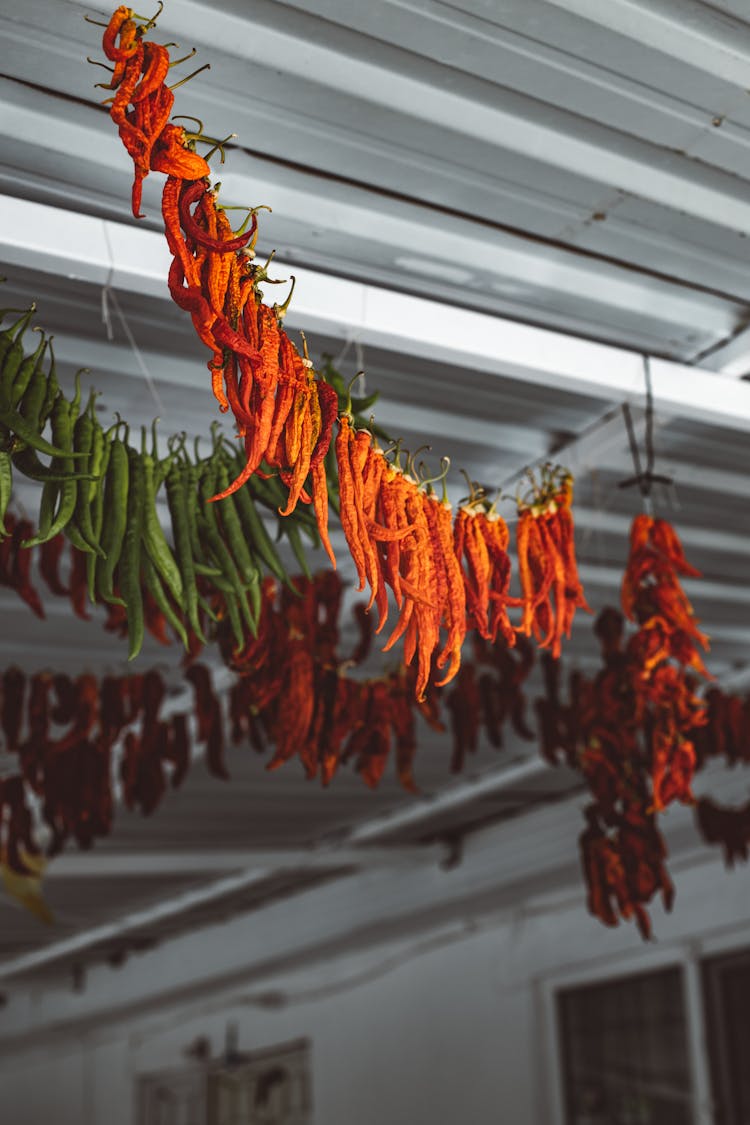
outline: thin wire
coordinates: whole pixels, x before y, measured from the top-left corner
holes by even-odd
[[[648,355],[643,356],[644,375],[646,390],[645,444],[646,456],[646,475],[652,477],[654,466],[653,415],[653,392],[650,359]]]
[[[620,484],[620,487],[625,487],[629,484],[634,483],[638,483],[643,492],[644,476],[633,423],[632,415],[629,404],[625,402],[622,407],[623,413],[625,420],[631,456],[635,472],[635,476],[626,482]]]
[[[157,406],[159,413],[163,415],[165,411],[164,403],[161,399],[154,382],[136,342],[129,325],[121,308],[114,289],[109,289],[108,295],[111,300],[133,353],[137,364],[149,388],[151,394]]]
[[[114,340],[114,335],[109,308],[110,299],[135,358],[138,366],[148,386],[150,392],[160,414],[165,414],[165,408],[154,382],[124,314],[112,284],[114,276],[114,256],[106,222],[102,226],[109,259],[109,272],[101,296],[102,320],[106,328],[107,336],[110,341]]]
[[[646,461],[645,471],[642,465],[629,404],[625,402],[622,407],[634,469],[634,476],[618,483],[618,488],[626,488],[636,484],[642,496],[644,511],[648,516],[653,516],[654,510],[652,491],[654,484],[663,484],[668,488],[674,484],[670,477],[654,473],[655,454],[653,434],[654,423],[653,390],[649,356],[643,355],[643,363],[646,401],[645,406],[645,434],[644,438]]]
[[[333,361],[333,366],[338,370],[339,370],[354,340],[354,335],[349,335],[346,339],[343,348],[337,357]]]
[[[114,257],[106,221],[102,225],[105,243],[107,247],[109,262],[109,266],[107,278],[101,292],[101,311],[102,321],[105,326],[107,337],[110,342],[114,340],[114,333],[109,310],[108,295],[111,292],[114,273]]]

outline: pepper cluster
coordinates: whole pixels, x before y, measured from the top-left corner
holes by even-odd
[[[576,607],[587,608],[577,572],[571,511],[572,481],[566,471],[546,465],[533,507],[520,500],[517,545],[523,598],[510,596],[511,568],[509,527],[482,490],[470,482],[472,492],[454,516],[444,488],[442,500],[432,490],[433,481],[419,482],[411,457],[404,472],[398,449],[390,460],[368,429],[357,429],[343,411],[335,445],[339,477],[341,523],[356,566],[360,590],[370,587],[369,610],[374,603],[378,612],[377,634],[386,626],[391,589],[400,617],[383,650],[388,651],[403,636],[405,664],[410,665],[417,656],[416,693],[422,701],[433,671],[447,668],[436,686],[448,684],[460,670],[462,649],[468,629],[494,643],[499,636],[512,648],[518,632],[535,635],[543,648],[550,645],[558,656],[562,634],[568,635]],[[520,631],[510,623],[509,607],[524,607]],[[445,458],[441,480],[450,466]]]
[[[80,390],[70,403],[60,390],[51,339],[40,331],[37,346],[28,354],[24,348],[24,335],[36,310],[33,304],[18,320],[0,333],[0,540],[6,536],[5,516],[11,496],[14,469],[45,486],[42,511],[45,522],[55,533],[67,525],[82,539],[85,529],[79,526],[88,514],[86,502],[95,475],[88,464],[91,456],[93,399],[85,411],[80,411]],[[52,441],[42,435],[49,421]],[[39,457],[40,452],[52,460],[45,465]],[[0,322],[12,310],[0,312]],[[45,369],[46,354],[49,349],[49,369]]]
[[[750,764],[750,694],[744,697],[727,693],[714,686],[705,693],[705,722],[691,733],[696,755],[696,769],[703,768],[711,759],[723,758],[730,767],[741,763]],[[722,845],[728,867],[737,859],[747,860],[750,846],[750,803],[738,807],[724,806],[706,796],[696,801],[695,812],[699,829],[706,843]]]
[[[168,776],[174,788],[181,784],[190,766],[191,746],[205,744],[208,769],[217,776],[227,777],[223,759],[223,725],[218,702],[207,689],[207,670],[195,664],[186,676],[194,686],[196,722],[191,740],[187,714],[163,715],[166,686],[157,670],[140,675],[95,677],[87,672],[73,679],[64,674],[37,673],[29,677],[18,668],[7,668],[0,682],[0,725],[5,753],[17,759],[17,771],[0,782],[0,856],[6,865],[22,875],[30,870],[23,857],[39,856],[26,787],[38,798],[42,820],[51,835],[45,853],[55,856],[71,837],[84,849],[113,829],[113,751],[119,744],[118,781],[126,806],[148,815],[156,809],[165,794]]]
[[[518,500],[517,550],[523,609],[521,631],[527,636],[533,635],[541,648],[549,648],[555,660],[560,656],[563,637],[569,637],[576,608],[589,610],[578,574],[575,551],[572,512],[573,478],[566,470],[548,464],[542,467],[539,483],[531,473],[532,494]]]
[[[651,797],[654,810],[660,812],[673,800],[692,802],[691,781],[695,766],[695,749],[689,733],[705,721],[705,706],[696,693],[694,677],[687,674],[687,670],[708,678],[700,649],[708,649],[708,638],[698,629],[695,615],[680,582],[681,576],[700,577],[700,573],[688,563],[676,533],[666,520],[640,515],[634,519],[631,530],[629,558],[622,586],[622,606],[627,617],[639,626],[628,644],[635,675],[635,691],[640,713],[647,725],[651,771]]]
[[[707,646],[680,582],[680,576],[698,574],[687,562],[674,529],[665,521],[643,515],[632,521],[629,558],[622,587],[622,608],[639,629],[626,641],[624,616],[617,610],[605,609],[594,624],[602,649],[604,667],[592,681],[578,674],[571,678],[569,705],[560,703],[558,664],[545,660],[546,698],[537,701],[543,755],[555,763],[561,750],[568,764],[581,771],[594,799],[586,811],[587,827],[580,840],[589,893],[589,910],[608,925],[616,925],[619,916],[635,919],[644,937],[651,931],[645,906],[660,889],[667,907],[672,903],[673,889],[664,865],[666,848],[655,816],[674,800],[693,804],[691,785],[696,763],[695,734],[707,721],[706,702],[697,694],[694,673],[706,675],[699,649]]]
[[[317,777],[327,786],[342,763],[352,763],[370,787],[379,784],[392,749],[399,779],[406,789],[414,791],[413,763],[417,747],[416,720],[418,713],[433,730],[443,731],[442,706],[447,710],[454,741],[453,770],[461,770],[466,753],[476,751],[479,732],[484,723],[492,746],[502,746],[502,726],[509,718],[522,737],[534,737],[525,724],[522,684],[533,664],[533,649],[524,643],[517,661],[500,638],[493,646],[478,639],[474,663],[465,663],[450,693],[430,686],[422,699],[415,699],[415,670],[402,664],[376,677],[356,677],[348,672],[362,664],[369,654],[373,628],[365,607],[360,602],[354,609],[361,637],[353,653],[341,655],[339,621],[343,589],[337,575],[329,570],[310,578],[295,577],[298,595],[267,578],[257,636],[238,654],[225,644],[222,649],[227,663],[240,677],[229,693],[233,742],[249,739],[259,752],[269,745],[275,750],[267,768],[274,769],[296,756],[310,779]],[[479,681],[478,706],[475,693]]]
[[[289,578],[258,507],[270,513],[289,542],[300,565],[307,567],[302,535],[315,547],[320,544],[315,515],[302,507],[282,521],[277,514],[286,494],[280,479],[256,477],[217,508],[206,501],[241,470],[240,455],[215,432],[209,456],[188,456],[184,435],[169,438],[166,457],[159,454],[155,426],[149,447],[143,430],[139,449],[129,444],[128,426],[120,420],[105,431],[100,422],[93,389],[84,408],[79,377],[70,400],[59,386],[51,340],[42,331],[33,354],[24,352],[24,335],[34,311],[33,307],[0,335],[0,583],[13,587],[39,617],[45,609],[31,579],[31,547],[40,547],[40,570],[52,594],[70,597],[75,613],[86,619],[86,598],[110,607],[110,627],[128,636],[130,658],[137,656],[146,627],[161,640],[168,626],[189,650],[205,641],[208,619],[227,615],[233,623],[237,646],[255,626],[262,575],[267,571],[285,582]],[[43,485],[36,530],[28,519],[15,520],[8,511],[15,471]],[[64,535],[73,547],[67,588],[58,574]],[[157,513],[165,493],[174,546],[168,541]],[[51,442],[41,435],[49,423]],[[51,457],[49,464],[41,462],[39,453]]]
[[[191,315],[196,333],[211,353],[209,365],[214,393],[223,413],[231,408],[246,455],[242,470],[208,499],[216,501],[231,495],[257,472],[275,471],[289,491],[279,512],[289,516],[300,500],[313,505],[321,542],[336,567],[327,531],[328,497],[325,464],[339,400],[334,389],[315,373],[307,353],[301,356],[280,323],[288,305],[263,305],[259,285],[267,276],[266,269],[253,263],[257,229],[256,211],[249,210],[250,228],[235,233],[209,182],[210,169],[206,159],[195,151],[194,142],[182,127],[169,123],[174,96],[165,83],[170,64],[168,48],[144,40],[155,19],[140,25],[131,9],[121,5],[114,13],[103,35],[104,53],[116,65],[109,88],[116,89],[110,113],[135,164],[133,211],[138,218],[142,180],[151,168],[167,174],[161,203],[166,236],[172,258],[168,286],[175,303]]]
[[[317,776],[327,786],[342,763],[353,762],[367,784],[374,787],[382,777],[393,743],[399,779],[406,788],[413,789],[412,763],[416,748],[416,733],[412,698],[413,680],[402,667],[377,678],[357,679],[346,673],[367,657],[372,629],[369,617],[360,611],[356,614],[362,636],[354,652],[343,656],[339,651],[339,615],[343,589],[335,572],[327,571],[308,578],[295,578],[298,596],[268,579],[257,636],[238,654],[223,650],[230,666],[241,674],[229,693],[234,742],[248,737],[260,751],[269,743],[274,751],[267,768],[274,770],[293,757],[299,758],[309,779]]]
[[[523,685],[533,663],[533,649],[523,640],[512,654],[500,637],[494,646],[478,638],[474,662],[466,662],[449,693],[431,687],[423,703],[415,702],[414,672],[401,665],[373,678],[351,675],[368,658],[373,626],[361,603],[353,608],[361,635],[352,653],[341,656],[339,622],[343,589],[336,573],[329,571],[311,577],[295,576],[294,591],[270,577],[264,580],[258,630],[238,652],[228,622],[219,628],[220,648],[228,665],[238,673],[223,708],[206,666],[192,662],[183,674],[193,689],[192,715],[181,712],[165,715],[166,684],[155,669],[140,675],[96,677],[86,673],[75,678],[43,672],[28,676],[16,668],[8,668],[0,680],[0,748],[17,759],[17,771],[0,782],[0,860],[18,874],[29,874],[39,853],[28,796],[35,793],[52,838],[45,853],[55,856],[70,837],[84,848],[112,830],[115,786],[120,787],[125,805],[149,815],[159,806],[170,784],[178,788],[190,768],[193,745],[202,750],[209,773],[226,780],[225,744],[251,743],[258,752],[274,749],[267,767],[272,770],[297,756],[310,778],[318,777],[327,786],[341,765],[352,764],[369,787],[377,786],[393,753],[398,777],[405,788],[413,792],[418,714],[436,731],[444,731],[443,702],[454,738],[453,770],[462,769],[465,754],[476,750],[479,731],[485,724],[491,744],[501,747],[503,725],[508,719],[523,737],[533,737],[526,724]]]

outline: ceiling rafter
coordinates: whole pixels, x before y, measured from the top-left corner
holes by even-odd
[[[481,370],[499,376],[526,380],[535,384],[594,396],[608,402],[624,399],[641,403],[644,388],[643,359],[639,354],[556,332],[302,268],[294,271],[298,282],[288,323],[346,338],[355,330],[361,343]],[[30,267],[97,283],[167,297],[163,284],[169,252],[159,234],[5,196],[0,198],[0,258]],[[742,431],[750,431],[750,385],[720,374],[654,358],[651,365],[655,405],[675,416],[693,418]]]

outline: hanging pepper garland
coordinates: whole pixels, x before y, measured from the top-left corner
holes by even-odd
[[[673,801],[693,804],[692,781],[696,765],[695,734],[707,721],[706,704],[697,692],[696,675],[707,676],[700,651],[707,647],[679,578],[699,574],[686,560],[676,533],[666,521],[642,514],[632,522],[630,552],[622,587],[622,603],[625,615],[639,627],[625,642],[623,615],[612,608],[601,612],[595,628],[603,650],[604,668],[592,682],[579,675],[571,683],[571,703],[565,708],[559,702],[557,665],[546,664],[547,697],[536,705],[541,725],[543,754],[554,763],[561,748],[568,763],[581,771],[595,800],[586,810],[587,827],[580,842],[591,911],[608,925],[616,924],[618,915],[635,919],[644,937],[651,933],[646,905],[659,889],[668,908],[674,893],[664,865],[666,848],[655,818]]]
[[[103,35],[103,51],[114,64],[111,114],[135,166],[133,213],[139,215],[141,182],[150,169],[166,173],[161,210],[170,253],[169,290],[176,303],[190,314],[196,333],[209,350],[212,388],[221,410],[232,412],[245,457],[241,471],[204,500],[217,503],[237,493],[255,476],[273,474],[288,491],[279,514],[289,516],[301,504],[312,504],[319,538],[335,567],[328,531],[328,488],[325,465],[338,415],[339,429],[335,443],[343,530],[358,573],[359,588],[370,587],[370,606],[377,606],[380,632],[388,616],[388,588],[395,599],[400,617],[384,651],[403,639],[406,664],[417,661],[416,693],[423,699],[432,672],[446,669],[440,683],[448,683],[458,672],[466,629],[479,619],[483,635],[496,636],[500,629],[510,644],[516,634],[507,617],[510,577],[507,529],[495,512],[470,510],[474,518],[467,538],[462,516],[455,534],[449,505],[387,459],[367,429],[357,428],[326,380],[315,373],[305,348],[301,356],[284,330],[283,321],[292,293],[280,307],[263,305],[259,285],[268,279],[268,262],[261,268],[253,262],[257,233],[257,209],[249,209],[244,227],[234,232],[210,182],[209,157],[226,142],[215,141],[205,158],[195,150],[203,129],[193,134],[168,121],[172,95],[165,84],[170,61],[165,48],[146,50],[144,40],[157,18],[139,23],[131,10],[121,5],[114,13]],[[541,484],[548,491],[522,516],[518,552],[523,548],[524,632],[544,630],[540,640],[559,653],[561,637],[569,631],[575,607],[585,606],[574,563],[569,479],[552,475]],[[469,570],[461,569],[464,550]]]
[[[0,861],[22,877],[31,874],[40,855],[28,795],[33,793],[50,837],[45,854],[54,857],[71,838],[84,848],[112,830],[115,806],[114,789],[119,786],[126,806],[149,816],[162,802],[170,785],[178,788],[191,768],[192,747],[201,752],[211,775],[227,779],[225,747],[249,742],[259,752],[274,750],[266,768],[274,770],[296,756],[309,777],[328,785],[342,765],[352,764],[368,786],[377,787],[392,755],[401,785],[413,792],[418,712],[434,730],[444,730],[440,709],[444,698],[454,738],[454,768],[461,768],[464,754],[477,748],[472,694],[466,687],[475,665],[469,661],[448,694],[432,688],[422,704],[415,701],[413,671],[398,665],[375,677],[352,676],[351,669],[366,659],[372,634],[370,617],[354,609],[362,634],[353,654],[339,652],[342,584],[332,570],[310,577],[296,576],[293,590],[269,578],[264,581],[257,637],[248,637],[242,652],[233,643],[228,622],[219,626],[220,651],[237,676],[222,706],[207,666],[190,661],[184,675],[192,690],[192,710],[165,716],[166,683],[155,669],[140,675],[95,677],[85,672],[76,678],[45,672],[30,675],[11,667],[0,678],[0,735],[4,752],[16,763],[16,771],[0,783]],[[492,715],[493,739],[499,746],[506,717],[525,735],[523,683],[534,659],[529,651],[519,664],[504,654],[502,645],[476,650],[476,674],[486,683],[483,695]]]
[[[719,754],[732,763],[750,759],[750,702],[711,688],[678,730],[668,720],[662,730],[651,719],[651,688],[642,684],[660,665],[645,666],[643,634],[650,635],[651,616],[643,616],[648,602],[632,587],[633,577],[665,567],[668,554],[645,567],[636,548],[624,589],[625,600],[644,626],[625,645],[622,614],[606,609],[595,624],[606,664],[593,682],[573,672],[568,706],[559,696],[560,663],[545,654],[546,696],[536,702],[542,753],[554,763],[561,749],[567,762],[582,773],[593,794],[581,843],[591,911],[609,926],[621,918],[635,918],[644,936],[651,934],[646,906],[659,889],[669,907],[674,893],[665,865],[666,849],[654,806],[654,795],[686,801],[691,787],[684,771],[685,743],[695,748],[686,758],[697,769]],[[416,744],[414,670],[402,667],[370,680],[352,677],[347,670],[367,658],[373,630],[363,603],[354,608],[362,637],[350,656],[338,654],[341,583],[332,571],[309,579],[299,575],[289,587],[265,579],[257,633],[237,649],[228,620],[218,626],[222,654],[239,676],[228,693],[229,732],[207,668],[190,662],[186,675],[194,690],[197,741],[204,744],[209,771],[225,778],[224,745],[249,740],[259,753],[272,748],[271,770],[297,756],[308,775],[328,784],[342,764],[353,763],[367,785],[378,785],[392,753],[402,785],[412,790]],[[52,853],[71,835],[85,847],[112,824],[112,748],[121,739],[119,775],[127,805],[151,813],[162,801],[170,775],[177,786],[189,767],[187,716],[158,717],[165,690],[158,675],[97,680],[87,674],[75,680],[43,673],[27,679],[18,669],[7,669],[0,693],[0,726],[7,749],[18,756],[21,773],[5,780],[0,797],[6,809],[0,857],[19,876],[37,868],[32,823],[24,786],[30,784],[53,831]],[[466,754],[476,752],[481,734],[499,749],[506,721],[524,738],[536,737],[526,721],[523,684],[533,665],[533,648],[522,635],[511,648],[499,637],[493,645],[475,632],[473,660],[465,661],[451,690],[430,689],[418,709],[429,725],[440,731],[448,721],[453,737],[452,769],[462,770]],[[723,808],[705,797],[696,804],[697,821],[706,841],[723,845],[729,862],[746,857],[750,838],[748,810]],[[676,756],[666,771],[653,736],[674,728]],[[655,541],[664,544],[683,571],[687,565],[670,530],[656,527]],[[56,552],[45,568],[57,592],[65,592]],[[54,724],[71,724],[62,738],[51,736]],[[655,714],[663,720],[664,699],[658,694]]]

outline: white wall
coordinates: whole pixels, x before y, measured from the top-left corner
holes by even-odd
[[[0,1121],[15,1125],[132,1125],[134,1079],[139,1074],[184,1064],[183,1049],[199,1035],[209,1036],[215,1055],[222,1051],[227,1020],[238,1023],[240,1050],[258,1049],[304,1036],[311,1038],[313,1093],[316,1125],[544,1125],[556,1123],[553,1006],[554,988],[594,976],[613,976],[675,961],[687,968],[689,1015],[695,1025],[700,1023],[696,970],[701,955],[750,944],[750,875],[746,867],[726,874],[714,852],[705,849],[674,864],[679,899],[672,917],[654,911],[658,941],[644,946],[631,925],[608,931],[586,915],[578,878],[523,899],[493,915],[484,895],[479,908],[466,903],[449,918],[412,933],[388,936],[386,940],[265,976],[256,972],[205,992],[197,979],[191,993],[165,998],[149,1010],[124,1011],[105,1002],[95,1018],[77,1021],[66,1007],[64,1022],[56,1021],[47,986],[13,999],[0,1020]],[[44,1015],[33,1044],[14,1045],[11,1018],[22,1002]],[[207,968],[222,956],[221,932],[231,939],[234,921],[208,935],[191,935],[195,965],[202,958]],[[105,969],[137,993],[156,953],[136,957],[119,970]],[[709,1122],[706,1067],[695,1036],[696,1122]],[[275,1010],[257,1006],[269,989],[284,992],[287,1004]],[[470,855],[450,879],[469,879],[476,856]],[[103,989],[104,978],[91,972],[87,989]],[[161,948],[162,958],[179,947],[172,943]],[[246,920],[258,933],[259,914]]]

